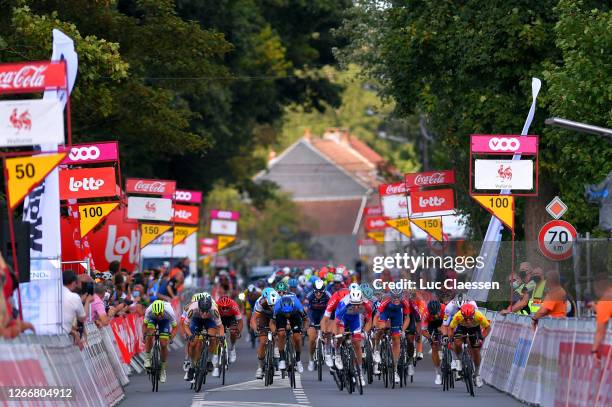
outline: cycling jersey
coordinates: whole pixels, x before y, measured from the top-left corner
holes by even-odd
[[[333,295],[334,293],[342,290],[347,288],[341,283],[337,283],[331,282],[333,283],[328,284],[326,288],[326,291]]]
[[[433,317],[426,308],[422,319],[422,327],[426,329],[431,336],[441,327],[444,320],[445,304],[441,304],[441,308],[438,317]]]
[[[280,314],[287,314],[281,311],[281,304],[283,299],[290,298],[292,301],[292,310],[288,313],[303,313],[304,309],[298,297],[290,293],[291,294],[286,294],[281,297],[276,303],[274,307],[274,315],[276,316]]]
[[[335,318],[338,322],[339,326],[344,327],[349,331],[353,333],[360,333],[365,321],[367,321],[372,318],[372,305],[367,299],[361,304],[351,304],[349,295],[346,295],[338,304],[335,314]]]
[[[274,310],[267,302],[263,296],[260,296],[256,301],[255,303],[254,312],[265,316],[269,318],[273,317]]]
[[[329,319],[334,319],[336,309],[339,303],[345,296],[349,294],[349,289],[342,289],[332,294],[330,299],[325,310],[324,316],[331,318]]]
[[[405,299],[400,300],[400,304],[395,304],[391,298],[387,298],[379,305],[378,312],[379,312],[381,321],[390,321],[391,331],[392,334],[396,335],[400,333],[405,316],[409,316],[411,312],[411,308],[409,302]]]
[[[187,311],[187,317],[183,323],[188,324],[192,333],[200,332],[204,328],[209,329],[218,327],[222,325],[221,318],[216,303],[213,301],[211,309],[206,317],[199,309],[198,302],[193,302],[189,307]]]
[[[306,298],[305,302],[305,306],[307,310],[308,317],[312,324],[317,326],[320,322],[325,312],[328,303],[331,297],[327,291],[323,292],[320,298],[317,298],[313,290]]]
[[[450,327],[454,329],[458,326],[469,328],[481,327],[487,329],[490,325],[490,324],[487,318],[480,311],[476,311],[472,322],[466,322],[461,312],[457,312],[450,323]]]
[[[454,300],[447,304],[445,308],[443,325],[445,326],[449,326],[453,318],[460,308],[456,303]],[[477,305],[475,301],[468,301],[464,303],[467,303],[472,304],[477,309]]]

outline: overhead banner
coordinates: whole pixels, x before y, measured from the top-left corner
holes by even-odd
[[[152,242],[170,229],[172,225],[142,223],[140,226],[141,233],[140,248],[143,248]]]
[[[532,190],[534,186],[533,178],[534,170],[533,160],[494,160],[476,159],[475,162],[474,172],[475,190],[501,190],[505,189],[516,190]]]
[[[442,171],[435,171],[416,173],[411,173],[405,174],[405,185],[407,189],[418,187],[428,187],[446,185],[450,185],[455,183],[455,175],[454,170],[446,170]]]
[[[164,221],[171,221],[173,213],[172,203],[172,199],[142,197],[130,196],[128,199],[128,206],[127,217],[130,219]]]
[[[382,211],[384,216],[390,218],[403,218],[408,217],[409,213],[409,200],[408,196],[403,194],[397,195],[386,195],[380,197],[382,207]]]
[[[227,235],[237,235],[237,228],[238,224],[236,221],[217,219],[211,219],[210,226],[210,234]]]
[[[221,250],[226,247],[230,244],[234,242],[237,238],[234,236],[218,236],[217,240],[218,244],[217,249]]]
[[[189,203],[194,204],[201,204],[202,200],[202,191],[186,190],[181,190],[177,189],[174,194],[169,194],[162,196],[165,198],[173,198],[175,202]]]
[[[405,182],[398,182],[394,183],[384,184],[379,185],[379,194],[382,198],[384,196],[391,195],[406,194],[406,186]]]
[[[118,142],[104,142],[102,143],[96,143],[72,145],[70,148],[60,148],[59,151],[66,151],[68,154],[61,164],[70,165],[75,165],[105,162],[112,162],[118,160]]]
[[[8,203],[9,209],[14,209],[36,185],[38,185],[61,161],[65,157],[66,153],[58,153],[56,154],[45,154],[23,157],[7,158],[5,161],[5,169],[7,173]]]
[[[58,100],[28,99],[27,100],[5,101],[0,101],[0,143],[0,147],[7,147],[30,146],[47,143],[64,144],[64,127],[63,104]]]
[[[514,230],[514,214],[515,206],[514,196],[486,195],[473,195],[472,197],[482,206],[511,230]]]
[[[118,201],[114,203],[102,203],[79,205],[78,209],[80,215],[79,219],[80,223],[80,233],[81,237],[85,236],[105,219],[119,204]]]
[[[126,193],[160,195],[173,195],[176,189],[176,182],[174,181],[147,179],[136,179],[130,178],[126,180]],[[167,200],[171,202],[171,199]]]
[[[6,64],[0,64],[0,93],[31,92],[36,92],[48,89],[67,88],[66,73],[66,67],[63,61],[52,62],[48,61],[30,62]]]
[[[443,242],[443,235],[442,216],[432,217],[416,219],[411,220],[414,225],[425,232],[434,239],[439,242]]]
[[[198,225],[199,221],[200,206],[187,205],[175,204],[174,207],[174,215],[172,219],[172,222],[176,223]]]
[[[451,189],[434,189],[436,190],[418,191],[412,192],[410,196],[411,202],[411,216],[414,214],[423,214],[435,212],[446,212],[455,210],[454,195],[454,191]]]
[[[182,243],[185,239],[198,230],[198,227],[192,226],[175,226],[173,230],[173,245],[175,246]]]
[[[538,136],[504,135],[478,135],[476,134],[471,136],[471,149],[472,153],[494,154],[526,154],[533,155],[538,153]]]
[[[59,171],[60,187],[60,200],[91,198],[112,197],[117,196],[116,176],[114,167],[97,167],[95,168],[71,169],[62,169]]]
[[[402,234],[407,237],[411,237],[412,235],[410,227],[410,220],[407,218],[401,218],[399,219],[390,219],[385,221],[387,224]]]

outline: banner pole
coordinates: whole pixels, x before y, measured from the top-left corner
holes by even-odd
[[[8,216],[9,232],[11,241],[11,245],[13,265],[13,271],[16,276],[18,281],[17,286],[17,292],[19,311],[19,318],[23,320],[22,304],[21,299],[20,287],[19,278],[19,270],[17,262],[17,257],[15,240],[14,229],[13,217],[14,213],[12,208],[9,207],[10,203],[8,185],[8,172],[6,166],[6,159],[7,158],[3,157],[3,167],[5,183],[5,194],[7,198],[7,212]],[[6,277],[9,278],[8,274]]]

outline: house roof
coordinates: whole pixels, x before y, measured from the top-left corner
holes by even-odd
[[[305,220],[303,228],[311,233],[315,236],[328,235],[352,235],[362,204],[362,199],[352,199],[350,200],[320,201],[298,201],[297,204],[300,208]]]
[[[383,156],[381,156],[364,142],[358,138],[352,135],[350,135],[349,139],[349,143],[351,147],[369,161],[373,163],[374,165],[378,165],[384,162]]]

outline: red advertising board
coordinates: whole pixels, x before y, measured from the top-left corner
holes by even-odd
[[[455,175],[454,170],[444,170],[442,171],[433,171],[417,173],[411,173],[405,174],[405,182],[406,188],[422,187],[426,187],[455,184]]]
[[[412,213],[423,213],[445,211],[450,211],[455,209],[454,197],[454,193],[452,189],[435,189],[437,190],[418,191],[412,192],[410,196],[411,202],[411,209]]]
[[[379,216],[383,214],[383,210],[381,206],[377,205],[378,206],[365,207],[363,213],[364,216]]]
[[[364,220],[364,227],[366,231],[384,230],[388,226],[385,221],[385,217],[383,216],[369,216],[371,217],[366,217]]]
[[[394,182],[396,183],[384,184],[379,185],[379,195],[382,196],[390,195],[405,194],[406,192],[406,182]]]
[[[65,62],[35,61],[37,62],[14,63],[0,64],[0,93],[31,92],[35,92],[50,89],[67,88]]]
[[[198,206],[189,205],[175,204],[174,207],[174,215],[171,221],[175,223],[187,224],[191,224],[195,225],[199,223],[199,219],[200,207]]]
[[[131,272],[138,267],[138,262],[140,238],[140,233],[137,221],[126,221],[126,207],[122,204],[120,207],[112,211],[100,225],[88,234],[88,238],[95,264],[98,270],[106,271],[112,261],[120,261],[121,267]],[[72,229],[68,217],[61,217],[62,261],[82,261],[72,235]]]
[[[99,168],[75,169],[63,169],[59,171],[60,195],[60,200],[104,197],[113,197],[117,195],[115,167],[101,167]]]
[[[110,162],[118,160],[118,142],[104,142],[102,143],[94,143],[73,145],[69,148],[60,148],[60,151],[68,151],[68,154],[61,164],[76,165],[103,162]]]
[[[128,178],[126,181],[126,193],[156,195],[172,195],[176,190],[176,181],[148,179],[138,179]]]

